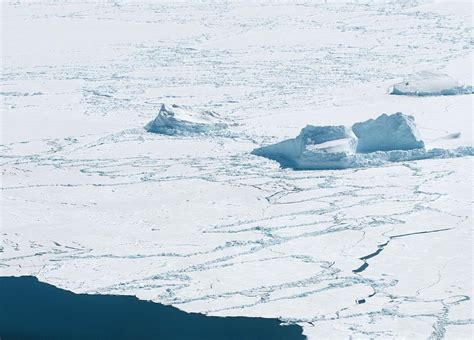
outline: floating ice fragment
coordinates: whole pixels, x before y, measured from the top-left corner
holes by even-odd
[[[413,117],[399,113],[391,115],[383,114],[376,119],[354,124],[352,131],[343,126],[306,126],[297,137],[275,144],[255,149],[252,153],[256,155],[268,158],[279,162],[282,167],[303,170],[343,169],[350,168],[359,168],[381,166],[387,163],[419,160],[426,159],[437,159],[461,157],[474,155],[474,147],[460,147],[453,150],[437,149],[425,150],[423,141],[419,137]]]
[[[352,130],[358,139],[357,152],[368,153],[366,152],[399,150],[406,150],[424,148],[424,142],[420,139],[419,134],[414,121],[414,117],[406,115],[399,112],[391,115],[383,114],[375,120],[371,119],[364,122],[356,123],[352,126]]]
[[[176,105],[166,106],[163,103],[157,116],[155,119],[146,125],[145,129],[150,132],[159,133],[169,135],[181,135],[201,133],[205,133],[226,128],[228,126],[225,120],[220,117],[217,113],[211,111],[193,110],[189,107]]]
[[[389,90],[390,94],[399,95],[426,96],[449,95],[472,94],[473,90],[472,86],[461,84],[446,74],[423,71],[412,75],[402,82],[394,85]]]
[[[350,130],[343,126],[315,126],[307,125],[296,138],[287,140],[270,146],[254,149],[253,154],[269,158],[277,161],[285,167],[290,167],[300,169],[305,168],[334,169],[345,168],[348,166],[347,161],[347,155],[353,154],[356,150],[357,142],[356,138]]]

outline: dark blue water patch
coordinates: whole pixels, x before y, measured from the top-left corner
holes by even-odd
[[[304,339],[300,325],[282,325],[280,320],[276,319],[241,317],[217,317],[194,313],[187,313],[174,307],[141,300],[132,296],[102,295],[76,294],[39,281],[36,277],[25,276],[21,277],[0,277],[0,339],[22,339],[26,338],[45,339],[55,338],[82,339]]]
[[[364,262],[361,266],[354,270],[353,269],[353,273],[358,273],[362,272],[369,266],[367,262]]]
[[[442,228],[442,229],[423,231],[416,232],[396,235],[392,236],[389,237],[388,241],[384,243],[377,246],[377,250],[369,254],[359,258],[359,259],[364,261],[364,262],[361,266],[351,272],[356,273],[360,273],[367,269],[369,265],[370,264],[366,261],[380,254],[391,241],[391,240],[408,236],[409,236],[434,233],[451,230],[453,228]]]

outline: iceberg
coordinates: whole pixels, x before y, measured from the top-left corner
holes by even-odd
[[[376,119],[371,119],[364,122],[355,123],[352,127],[352,130],[358,139],[357,148],[357,152],[365,153],[377,151],[404,150],[418,149],[424,147],[424,143],[420,138],[417,128],[414,121],[414,117],[399,112],[391,115],[383,114]]]
[[[217,113],[210,111],[194,110],[189,107],[173,104],[170,106],[162,105],[155,119],[148,123],[144,128],[149,132],[171,135],[181,135],[201,133],[206,133],[218,130],[225,129],[228,125],[225,120],[220,117]]]
[[[399,112],[391,115],[383,114],[376,119],[372,119],[354,124],[352,130],[342,126],[305,126],[296,138],[287,140],[271,145],[258,148],[252,151],[253,154],[277,161],[284,168],[291,168],[297,170],[332,170],[354,168],[361,168],[381,166],[388,163],[420,160],[427,159],[436,159],[453,158],[474,155],[474,147],[460,147],[454,150],[434,149],[426,150],[424,142],[420,138],[413,117]]]
[[[276,144],[260,148],[253,150],[253,154],[265,157],[277,161],[284,167],[289,167],[297,169],[340,169],[349,167],[349,160],[347,156],[356,152],[357,140],[351,130],[344,126],[315,126],[309,125],[302,129],[300,133],[296,138],[287,140]]]
[[[389,89],[389,93],[395,95],[427,96],[473,94],[473,88],[469,85],[464,85],[455,80],[448,75],[443,73],[437,73],[426,71],[422,71],[411,76],[402,82],[394,85]]]

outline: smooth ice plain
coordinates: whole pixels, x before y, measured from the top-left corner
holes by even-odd
[[[2,2],[2,44],[1,123],[2,200],[0,276],[33,275],[40,280],[77,293],[122,294],[172,305],[185,311],[220,316],[252,316],[277,318],[301,325],[308,339],[370,338],[469,339],[473,335],[472,273],[472,156],[438,159],[406,160],[369,167],[338,170],[294,170],[269,159],[252,154],[252,150],[296,137],[305,126],[348,126],[389,113],[401,112],[414,117],[426,149],[454,150],[472,146],[472,94],[464,91],[450,95],[392,95],[393,85],[409,82],[422,72],[450,75],[435,84],[416,77],[415,85],[432,90],[449,85],[472,86],[472,5],[468,2],[407,2],[215,3],[91,2]],[[191,108],[197,112],[215,112],[227,125],[209,134],[184,122],[186,133],[159,134],[143,128],[157,117],[161,105]]]

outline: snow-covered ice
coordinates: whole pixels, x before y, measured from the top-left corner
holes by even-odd
[[[416,73],[407,78],[403,81],[392,86],[389,90],[390,93],[394,95],[430,96],[445,95],[453,95],[472,94],[473,90],[472,85],[464,85],[445,73],[441,73],[426,71],[421,71],[423,72]]]
[[[387,93],[388,87],[422,70],[435,70],[472,85],[472,2],[387,1],[357,2],[77,2],[57,0],[2,3],[2,77],[0,94],[2,191],[0,275],[34,275],[42,281],[79,293],[123,294],[172,305],[186,311],[220,315],[278,317],[301,325],[309,339],[381,338],[388,339],[471,338],[473,330],[472,213],[473,157],[444,158],[444,154],[472,154],[472,95],[440,96],[398,96]],[[296,137],[304,126],[348,126],[378,117],[383,112],[413,114],[425,149],[380,151],[354,154],[366,161],[372,153],[402,160],[381,166],[319,171],[295,171],[269,159],[251,154],[254,149]],[[143,128],[156,116],[163,102],[217,113],[230,125],[221,133],[196,133],[172,136],[150,133]]]
[[[377,151],[404,150],[418,149],[424,147],[424,142],[420,139],[420,135],[416,126],[414,117],[399,112],[391,115],[383,114],[376,118],[361,122],[356,123],[352,126],[352,130],[357,137],[357,152],[366,153]]]
[[[227,127],[227,123],[216,113],[211,111],[198,111],[191,108],[174,104],[168,107],[163,103],[155,119],[147,124],[145,128],[148,132],[160,133],[170,135],[180,135],[198,133],[206,133],[223,129]]]

